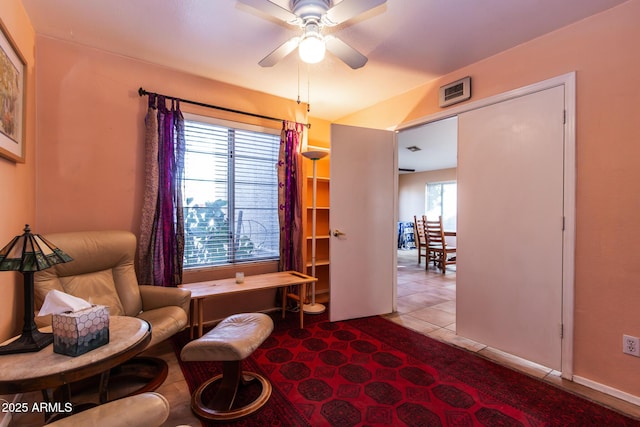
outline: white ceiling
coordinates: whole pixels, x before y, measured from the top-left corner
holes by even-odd
[[[398,163],[401,173],[406,173],[453,168],[457,167],[457,116],[445,119],[404,130],[399,132],[397,140],[398,146]],[[411,151],[407,147],[418,147],[420,151]]]
[[[353,70],[329,54],[321,64],[300,67],[303,82],[301,100],[307,102],[306,77],[310,75],[311,116],[328,120],[335,120],[423,84],[439,76],[621,3],[626,0],[388,0],[385,4],[336,27],[327,29],[370,58],[362,69]],[[272,68],[262,68],[257,63],[276,47],[297,33],[297,29],[233,0],[22,0],[37,33],[86,45],[290,99],[298,98],[298,57],[294,53]],[[272,0],[286,8],[290,0]],[[161,92],[162,88],[146,88]]]
[[[368,64],[354,71],[329,53],[322,63],[313,65],[301,64],[295,52],[270,69],[261,67],[257,63],[281,43],[298,34],[299,30],[234,0],[21,0],[38,34],[69,41],[180,70],[193,74],[295,100],[310,101],[310,116],[333,121],[419,86],[442,75],[622,3],[628,0],[392,0],[336,27],[326,28],[326,33],[333,33],[368,57]],[[272,0],[279,5],[287,8],[290,0]],[[162,93],[162,88],[144,88]]]

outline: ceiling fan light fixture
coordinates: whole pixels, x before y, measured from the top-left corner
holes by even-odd
[[[271,15],[276,18],[292,25],[299,26],[303,31],[302,36],[296,36],[283,43],[259,62],[261,67],[271,67],[286,57],[298,47],[299,56],[303,62],[311,64],[323,61],[326,49],[332,54],[354,70],[363,67],[367,62],[367,57],[337,37],[331,34],[323,36],[321,32],[324,27],[333,27],[341,24],[369,10],[384,4],[388,0],[286,0],[236,0],[239,2]],[[288,6],[279,4],[288,2]]]
[[[320,35],[311,33],[313,34],[307,34],[299,44],[299,55],[302,61],[306,63],[313,64],[320,62],[324,59],[326,48],[324,41]]]

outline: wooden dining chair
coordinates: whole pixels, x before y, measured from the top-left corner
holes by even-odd
[[[418,250],[418,264],[422,263],[421,262],[421,258],[424,257],[427,259],[427,266],[429,261],[429,255],[427,251],[427,242],[426,240],[424,223],[423,219],[419,219],[414,214],[414,239],[416,246]]]
[[[456,248],[452,246],[448,246],[445,239],[445,235],[442,222],[442,218],[440,215],[437,220],[430,220],[425,216],[423,216],[423,222],[425,225],[425,232],[427,243],[427,253],[432,254],[434,263],[437,267],[441,269],[443,274],[446,272],[446,266],[456,264]]]

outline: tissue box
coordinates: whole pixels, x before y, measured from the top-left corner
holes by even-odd
[[[53,347],[53,352],[71,356],[78,356],[108,343],[109,341],[109,311],[108,307],[101,305],[93,305],[93,306],[73,312],[66,312],[52,315],[52,324],[54,340]]]

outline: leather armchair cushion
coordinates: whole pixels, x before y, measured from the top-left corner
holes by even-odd
[[[77,276],[61,277],[60,281],[65,292],[83,299],[93,304],[98,304],[108,306],[110,315],[124,315],[124,310],[119,297],[116,291],[113,275],[111,270],[104,270]]]
[[[80,282],[86,277],[97,272],[108,271],[112,277],[111,283],[122,308],[121,314],[129,316],[136,316],[142,309],[142,303],[134,266],[134,261],[136,246],[136,237],[132,233],[123,231],[89,231],[85,232],[76,232],[47,234],[44,237],[56,245],[74,259],[72,262],[54,265],[54,267],[35,273],[35,302],[37,307],[41,306],[45,297],[49,290],[56,289],[78,296],[64,287],[63,283],[73,277]],[[78,290],[79,283],[73,287]],[[107,280],[107,275],[100,277]],[[116,315],[113,310],[111,314]]]
[[[149,285],[140,285],[139,289],[142,300],[142,308],[143,312],[170,305],[181,307],[185,313],[189,312],[190,301],[191,297],[190,291],[180,288],[168,288]]]
[[[186,361],[226,361],[243,360],[255,351],[270,335],[274,326],[272,319],[264,313],[242,313],[230,316],[224,319],[210,331],[203,336],[186,344],[181,351],[181,360]]]
[[[168,419],[170,412],[170,407],[166,398],[158,393],[148,392],[113,401],[70,416],[49,424],[47,426],[60,427],[100,426],[119,427],[155,427],[160,426]]]
[[[146,320],[151,324],[152,330],[152,335],[150,343],[147,345],[150,347],[170,337],[181,330],[187,322],[188,320],[186,313],[179,306],[168,306],[142,312],[136,317]]]

